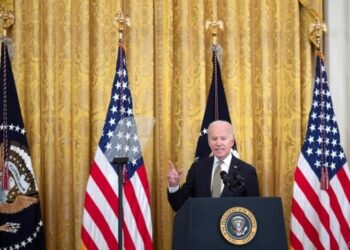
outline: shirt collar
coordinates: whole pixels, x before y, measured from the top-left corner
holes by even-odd
[[[223,161],[225,166],[229,167],[232,159],[232,154],[230,153]],[[215,155],[214,157],[214,166],[216,166],[217,162],[220,161]]]

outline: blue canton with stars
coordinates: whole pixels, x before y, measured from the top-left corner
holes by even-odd
[[[317,56],[316,67],[316,72],[313,96],[313,101],[309,117],[307,133],[302,149],[302,152],[304,156],[313,170],[320,179],[321,175],[321,167],[324,166],[328,169],[328,175],[330,180],[345,163],[346,159],[342,148],[340,144],[340,136],[334,112],[331,96],[328,85],[327,75],[323,60],[320,56]]]
[[[108,109],[102,136],[100,139],[99,146],[110,163],[115,158],[124,157],[128,157],[128,162],[126,166],[126,172],[129,179],[132,177],[137,168],[143,165],[143,160],[140,146],[137,135],[136,125],[133,113],[132,100],[131,93],[129,88],[127,71],[126,66],[125,50],[120,43],[118,51],[118,55],[116,67],[116,72],[113,84],[110,103]]]

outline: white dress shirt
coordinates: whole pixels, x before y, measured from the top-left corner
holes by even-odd
[[[222,165],[221,166],[221,171],[226,171],[224,172],[228,173],[232,157],[232,154],[229,154],[223,161]],[[211,179],[211,183],[212,183],[214,175],[214,172],[217,165],[220,160],[215,156],[214,155],[214,160],[212,170]],[[221,184],[221,192],[223,191],[224,187],[223,181]]]

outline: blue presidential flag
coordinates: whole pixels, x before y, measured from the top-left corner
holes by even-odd
[[[231,122],[229,111],[226,99],[225,93],[221,76],[221,71],[219,62],[218,57],[221,50],[218,45],[214,45],[213,48],[213,57],[212,55],[213,67],[212,80],[208,97],[205,111],[197,144],[195,156],[195,161],[209,156],[212,153],[208,144],[208,137],[207,130],[210,123],[216,120],[223,120],[228,121],[230,124]],[[235,156],[238,156],[236,145],[236,140],[232,150]]]
[[[0,105],[1,109],[0,116],[0,212],[0,250],[21,249],[45,249],[44,238],[44,229],[41,215],[38,191],[36,183],[27,140],[25,127],[23,122],[9,55],[7,42],[2,42],[0,77]]]

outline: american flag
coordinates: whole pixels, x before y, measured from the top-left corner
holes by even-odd
[[[231,122],[229,111],[226,99],[225,93],[221,76],[221,72],[218,57],[221,52],[221,47],[218,45],[213,45],[213,57],[212,55],[213,68],[212,79],[207,101],[206,107],[197,144],[195,156],[195,160],[198,160],[207,157],[211,154],[211,150],[208,144],[208,139],[207,130],[210,123],[216,120],[223,120],[228,121],[230,124]],[[232,152],[238,157],[238,153],[236,149],[236,140],[233,146]]]
[[[111,163],[115,157],[128,157],[128,162],[125,166],[123,181],[123,211],[124,215],[123,230],[123,241],[124,249],[153,249],[152,234],[152,226],[150,206],[150,196],[148,180],[139,142],[138,140],[135,120],[133,112],[131,93],[129,88],[126,64],[126,56],[121,40],[119,44],[115,78],[113,84],[110,102],[103,130],[90,171],[90,176],[88,180],[83,215],[82,237],[83,247],[90,249],[118,249],[118,176],[116,170]]]
[[[300,154],[297,167],[295,171],[291,215],[291,227],[290,238],[291,246],[295,249],[350,249],[350,176],[349,169],[344,152],[340,144],[340,137],[327,80],[327,76],[322,54],[318,50],[316,65],[316,73],[314,87],[312,107],[309,116],[308,127],[302,150]]]

